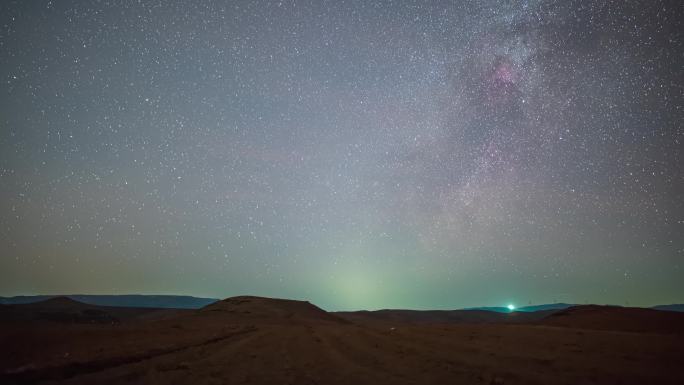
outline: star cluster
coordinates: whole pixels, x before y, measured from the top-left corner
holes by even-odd
[[[398,307],[441,308],[559,301],[647,305],[683,301],[684,213],[682,58],[683,7],[676,1],[492,1],[425,2],[313,1],[160,2],[144,1],[4,1],[0,12],[0,294],[63,293],[170,293],[225,297],[242,293],[308,299],[329,309]]]

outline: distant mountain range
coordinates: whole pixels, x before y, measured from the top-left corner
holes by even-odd
[[[67,297],[80,302],[93,305],[121,307],[188,309],[198,309],[218,301],[220,299],[188,296],[168,295],[88,295],[76,294],[74,295],[44,295],[0,297],[0,305],[33,303],[57,297]],[[554,303],[528,306],[516,308],[514,312],[534,312],[566,309],[578,305],[563,303]],[[503,313],[512,313],[507,307],[474,307],[456,310],[473,310]],[[659,305],[651,307],[653,309],[667,311],[684,312],[684,304],[671,304],[669,305]],[[400,310],[408,312],[415,312],[411,310]],[[447,311],[434,311],[438,312],[449,312]]]
[[[52,295],[19,296],[11,297],[0,297],[0,304],[10,305],[11,304],[25,304],[38,302],[57,297],[67,297],[79,302],[87,304],[103,306],[124,307],[153,308],[197,309],[218,301],[218,299],[187,296],[165,295],[79,295],[64,295],[66,296]]]
[[[534,305],[516,308],[515,308],[514,312],[532,312],[550,310],[559,310],[569,308],[569,307],[578,306],[574,304],[560,303],[553,303],[555,304],[550,304]],[[508,307],[474,307],[472,308],[467,308],[462,310],[481,310],[497,312],[504,313],[510,313],[511,311]]]
[[[578,304],[556,303],[552,304],[534,305],[516,308],[515,308],[514,312],[533,312],[551,310],[561,310],[577,306],[583,306]],[[669,305],[658,305],[650,307],[650,309],[669,311],[684,312],[684,304],[671,304]],[[474,307],[463,309],[464,310],[482,310],[503,313],[510,313],[512,311],[506,307]]]
[[[470,323],[526,323],[539,321],[550,315],[557,310],[551,310],[532,312],[503,312],[473,309],[461,310],[416,310],[386,309],[385,310],[342,312],[336,312],[332,314],[353,322],[386,322],[420,324],[430,323],[437,324]]]
[[[684,304],[672,304],[670,305],[661,305],[653,306],[652,308],[657,310],[672,311],[680,312],[684,312]]]
[[[126,320],[139,319],[159,319],[178,315],[184,312],[194,312],[194,309],[172,309],[141,307],[102,306],[80,302],[67,297],[52,297],[42,301],[4,305],[0,305],[0,322],[5,323],[18,324],[38,322],[77,324],[116,324]]]

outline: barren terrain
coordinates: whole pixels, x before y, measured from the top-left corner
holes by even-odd
[[[684,384],[684,373],[680,370],[684,349],[684,314],[646,309],[585,306],[535,316],[483,315],[452,315],[446,320],[431,315],[411,316],[385,312],[329,313],[307,302],[250,297],[233,297],[198,310],[175,311],[150,309],[136,310],[85,305],[64,298],[41,304],[2,306],[0,310],[0,383],[129,384],[501,384]],[[73,314],[90,314],[93,319]]]

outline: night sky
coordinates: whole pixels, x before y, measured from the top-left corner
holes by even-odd
[[[0,295],[86,293],[184,294],[222,298],[242,294],[306,299],[327,309],[438,308],[559,302],[651,305],[684,301],[684,47],[684,8],[680,1],[460,1],[446,2],[296,1],[241,2],[215,1],[4,1],[0,8]]]

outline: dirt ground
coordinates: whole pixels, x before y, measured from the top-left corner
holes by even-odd
[[[603,331],[585,327],[591,315],[582,311],[582,328],[572,327],[572,315],[563,317],[563,325],[486,323],[430,324],[355,320],[349,321],[321,310],[305,302],[244,298],[237,301],[220,303],[198,311],[183,312],[172,316],[136,318],[115,324],[0,323],[0,383],[121,384],[683,384],[684,376],[681,366],[684,355],[684,334],[679,331],[633,331],[605,330],[605,322],[599,322]],[[604,319],[609,311],[602,309],[596,317]]]

